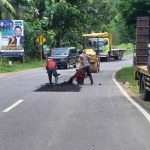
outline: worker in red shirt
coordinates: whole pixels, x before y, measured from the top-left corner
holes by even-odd
[[[53,59],[49,59],[46,64],[46,67],[47,71],[50,84],[51,86],[52,84],[52,74],[55,78],[55,84],[58,84],[58,76],[61,75],[57,73],[56,68],[56,64],[54,60]]]

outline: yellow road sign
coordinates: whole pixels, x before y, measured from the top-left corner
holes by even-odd
[[[36,40],[36,42],[37,42],[41,45],[47,40],[43,37],[45,36],[40,35]]]

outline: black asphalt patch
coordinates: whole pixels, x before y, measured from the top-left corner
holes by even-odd
[[[57,85],[51,85],[48,83],[42,85],[36,90],[34,91],[39,92],[80,92],[80,91],[82,87],[78,85],[72,83],[72,84],[67,83],[69,82],[64,82],[62,83],[61,83]]]

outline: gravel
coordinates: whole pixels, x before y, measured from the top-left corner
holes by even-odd
[[[34,91],[39,92],[80,92],[80,91],[82,87],[78,85],[71,83],[71,84],[68,82],[64,82],[62,83],[61,83],[57,85],[51,85],[48,83],[46,83],[42,85],[37,89]]]

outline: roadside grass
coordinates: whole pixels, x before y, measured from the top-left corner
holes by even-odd
[[[8,64],[8,60],[7,59],[5,60],[4,58],[4,62],[1,64],[0,65],[0,73],[4,73],[11,72],[21,71],[35,68],[44,67],[45,67],[46,60],[45,62],[44,59],[41,63],[41,61],[35,61],[28,63],[14,63],[11,65]],[[117,46],[113,46],[113,48],[121,48],[126,49],[126,52],[125,50],[124,55],[129,55],[133,53],[133,44],[130,43],[126,44],[122,43],[124,44],[121,44]]]
[[[117,81],[121,82],[122,83],[133,93],[138,94],[139,92],[138,81],[136,80],[134,80],[134,68],[132,67],[126,67],[124,68],[123,68],[116,73],[116,77]]]
[[[133,50],[126,50],[124,53],[124,55],[129,55],[133,54]]]
[[[24,63],[17,63],[19,64],[15,63],[12,63],[12,65],[7,64],[9,63],[4,63],[0,64],[0,73],[4,73],[11,72],[21,71],[35,68],[45,67],[45,63],[47,62],[43,61],[43,62],[38,61],[34,61],[36,62]]]

